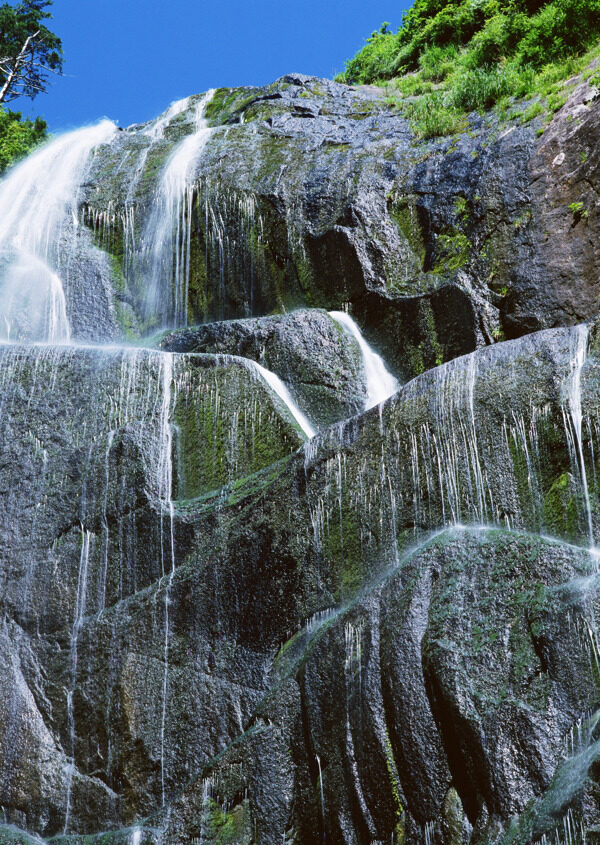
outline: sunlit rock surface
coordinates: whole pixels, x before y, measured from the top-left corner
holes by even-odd
[[[595,212],[564,227],[554,219],[584,174],[576,164],[579,145],[593,143],[597,104],[583,83],[539,141],[534,127],[497,127],[492,117],[472,118],[472,135],[415,146],[407,124],[376,94],[294,74],[262,89],[220,89],[174,103],[159,119],[121,132],[108,123],[54,140],[0,183],[0,431],[0,842],[113,844],[404,843],[448,845],[593,843],[600,825],[598,794],[599,719],[600,363],[597,326],[583,323],[596,309]],[[586,178],[595,185],[593,155]],[[537,237],[549,225],[557,238]]]

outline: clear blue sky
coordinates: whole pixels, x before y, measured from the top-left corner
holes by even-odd
[[[50,28],[63,39],[65,77],[54,80],[50,91],[33,101],[17,101],[11,106],[27,115],[42,115],[52,131],[75,127],[106,116],[124,126],[156,116],[173,100],[214,87],[267,83],[291,70],[330,78],[363,45],[364,39],[386,19],[397,29],[407,0],[210,0],[54,0]]]

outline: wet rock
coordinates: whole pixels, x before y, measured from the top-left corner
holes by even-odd
[[[307,310],[300,309],[289,314],[258,318],[205,324],[167,334],[160,340],[160,348],[174,352],[228,353],[252,359],[274,372],[285,382],[309,418],[320,428],[363,411],[367,395],[363,363],[357,343],[326,313],[315,309]]]

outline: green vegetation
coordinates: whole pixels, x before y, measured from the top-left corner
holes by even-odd
[[[16,4],[3,3],[0,7],[0,173],[29,152],[46,137],[46,123],[39,118],[33,120],[22,120],[20,112],[6,111],[3,105],[22,97],[35,98],[39,93],[47,90],[51,73],[60,73],[62,69],[62,47],[60,39],[48,29],[45,23],[52,16],[46,9],[52,5],[52,0],[23,0]]]
[[[50,31],[44,22],[52,17],[46,8],[52,5],[52,0],[22,0],[14,6],[8,3],[0,4],[0,104],[9,102],[24,96],[33,99],[38,94],[47,90],[49,82],[49,73],[60,73],[62,69],[62,46],[60,38]]]
[[[577,201],[569,204],[568,208],[571,212],[575,223],[582,219],[587,219],[589,213],[587,209],[585,209],[583,201]]]
[[[520,116],[525,123],[544,113],[553,113],[564,104],[567,94],[564,83],[574,75],[581,72],[598,53],[597,44],[600,37],[600,0],[483,0],[479,3],[468,0],[415,0],[398,31],[394,34],[387,23],[371,35],[364,47],[346,63],[346,70],[336,78],[350,84],[376,84],[385,86],[389,104],[400,108],[410,121],[417,136],[427,138],[454,133],[464,128],[466,115],[496,106],[503,116],[516,117],[507,110],[515,100],[534,99]]]
[[[12,163],[23,157],[46,137],[46,123],[39,117],[34,121],[21,119],[21,114],[17,112],[7,111],[0,107],[0,174]]]

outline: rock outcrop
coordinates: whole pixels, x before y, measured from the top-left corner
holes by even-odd
[[[448,139],[416,143],[407,123],[376,89],[362,90],[293,74],[261,89],[218,89],[206,108],[206,118],[213,127],[194,166],[189,218],[189,273],[185,294],[189,322],[242,318],[305,305],[337,309],[349,305],[370,340],[376,343],[397,375],[405,378],[499,338],[512,337],[551,326],[570,325],[595,316],[598,295],[596,243],[596,136],[600,104],[595,87],[575,78],[565,88],[569,98],[540,137],[541,117],[528,124],[491,115],[470,117],[468,130]],[[144,332],[153,319],[145,307],[143,279],[148,256],[143,252],[148,223],[161,200],[155,196],[162,167],[186,133],[194,130],[194,98],[157,141],[146,126],[129,128],[97,152],[79,202],[96,244],[108,252],[112,274],[114,320],[128,333]]]
[[[292,74],[265,88],[226,89],[176,104],[160,120],[120,132],[104,125],[101,143],[79,167],[85,179],[55,220],[58,259],[45,255],[54,311],[39,313],[65,327],[58,339],[103,342],[96,346],[31,342],[37,330],[19,298],[10,303],[9,339],[0,352],[0,842],[106,845],[415,843],[419,845],[514,845],[594,842],[600,828],[599,773],[600,581],[596,543],[600,533],[600,351],[597,327],[583,324],[596,310],[596,90],[576,79],[568,102],[547,128],[473,115],[469,132],[441,141],[416,143],[406,122],[379,93]],[[360,332],[354,336],[326,311],[349,310],[400,379],[411,380],[366,412],[374,377]],[[115,345],[153,331],[147,347]]]

